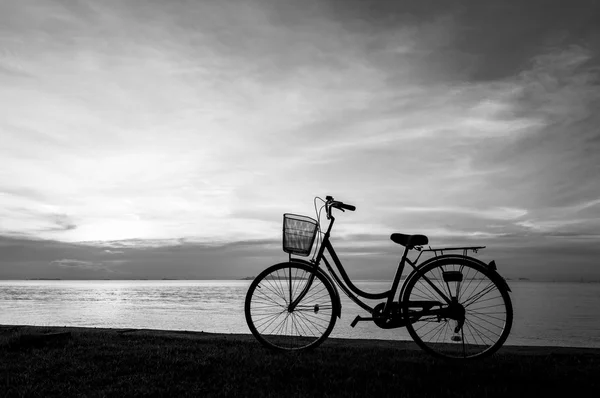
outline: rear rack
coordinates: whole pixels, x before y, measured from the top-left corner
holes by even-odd
[[[434,252],[435,256],[438,256],[438,251],[442,255],[444,255],[444,251],[458,251],[463,250],[463,255],[467,255],[468,251],[472,251],[477,254],[478,250],[486,248],[486,246],[459,247],[439,248],[431,248],[430,245],[428,249],[423,249],[422,246],[415,246],[415,249],[421,252]]]

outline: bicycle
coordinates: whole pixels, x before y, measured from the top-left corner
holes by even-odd
[[[357,315],[350,326],[368,320],[385,329],[406,327],[411,337],[421,349],[435,356],[456,359],[469,359],[485,357],[494,353],[504,344],[512,328],[513,310],[509,294],[511,290],[504,278],[498,273],[495,261],[487,263],[468,255],[471,250],[474,254],[486,246],[435,248],[423,248],[430,242],[426,236],[394,233],[390,237],[392,241],[405,247],[389,291],[378,293],[366,292],[355,286],[349,278],[330,241],[330,236],[335,220],[331,209],[355,211],[356,207],[326,196],[326,200],[315,197],[315,208],[317,219],[289,213],[283,215],[283,249],[289,256],[288,261],[273,265],[260,273],[249,286],[245,301],[245,315],[248,326],[255,338],[266,347],[279,350],[301,350],[315,348],[325,341],[333,329],[337,318],[341,318],[341,303],[338,288],[359,306],[372,315],[367,317]],[[324,207],[330,224],[323,236],[320,230],[320,215]],[[321,245],[318,240],[314,257],[309,261],[291,256],[310,256],[317,233],[321,236]],[[371,308],[357,297],[384,301]],[[400,287],[401,277],[406,263],[413,267]],[[417,264],[424,252],[432,252],[435,256]],[[325,255],[325,250],[333,261],[342,278],[338,276]],[[413,249],[420,253],[412,262],[407,254]],[[316,203],[317,198],[325,203],[317,212]],[[328,274],[320,267],[321,261],[325,264]]]

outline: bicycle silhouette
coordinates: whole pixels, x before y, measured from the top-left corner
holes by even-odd
[[[470,251],[476,252],[486,246],[435,248],[423,249],[429,239],[423,235],[392,234],[390,240],[405,247],[389,291],[378,293],[365,292],[353,284],[342,265],[330,241],[330,234],[335,221],[332,209],[355,211],[355,207],[327,196],[325,201],[317,198],[325,203],[316,214],[319,221],[321,209],[325,208],[329,225],[311,261],[291,257],[292,255],[309,256],[320,227],[320,222],[309,217],[286,213],[283,220],[283,250],[289,254],[289,260],[269,267],[259,274],[250,285],[245,302],[245,316],[249,328],[258,341],[270,348],[284,350],[298,350],[314,348],[327,339],[341,313],[341,302],[337,286],[353,301],[372,315],[368,317],[356,316],[351,327],[362,321],[371,321],[383,329],[406,327],[413,340],[426,352],[441,357],[461,359],[481,358],[497,351],[507,339],[512,326],[513,312],[508,283],[497,272],[495,262],[485,263],[466,254]],[[397,296],[403,270],[407,262],[413,269],[404,280]],[[361,301],[357,296],[374,300],[384,300],[373,308]],[[418,261],[424,252],[434,252],[433,257],[418,265]],[[406,256],[413,248],[420,253],[413,262]],[[338,276],[325,255],[326,250],[343,279]],[[462,251],[462,254],[444,254],[453,251]],[[329,275],[319,266],[324,263]]]

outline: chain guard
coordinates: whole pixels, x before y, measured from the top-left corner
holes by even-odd
[[[393,302],[391,310],[387,320],[382,314],[386,303],[381,303],[375,306],[373,313],[374,323],[381,328],[385,329],[389,329],[401,327],[407,325],[402,315],[401,307],[398,302]]]

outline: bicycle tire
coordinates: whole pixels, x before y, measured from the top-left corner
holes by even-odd
[[[247,292],[245,302],[245,313],[246,321],[251,332],[260,343],[271,349],[289,351],[296,351],[316,348],[329,336],[336,322],[336,297],[334,289],[326,278],[318,272],[308,292],[292,313],[288,311],[289,304],[302,290],[308,277],[313,271],[312,266],[294,262],[275,264],[266,269],[254,279]]]
[[[420,268],[408,280],[402,296],[402,306],[405,319],[413,318],[407,325],[407,330],[415,342],[425,351],[435,356],[453,359],[472,359],[486,357],[493,354],[504,344],[512,328],[513,316],[512,302],[501,276],[478,262],[463,258],[449,258],[435,261]],[[424,275],[445,294],[456,298],[456,302],[462,306],[464,313],[456,319],[433,316],[415,319],[414,315],[419,313],[412,309],[410,301],[427,300],[438,301],[443,304],[438,308],[444,308],[447,304],[425,279]],[[458,334],[455,329],[464,314],[464,322]],[[461,273],[460,281],[446,281],[458,277],[457,270]],[[454,274],[446,272],[454,270]],[[452,336],[447,336],[449,330]]]

